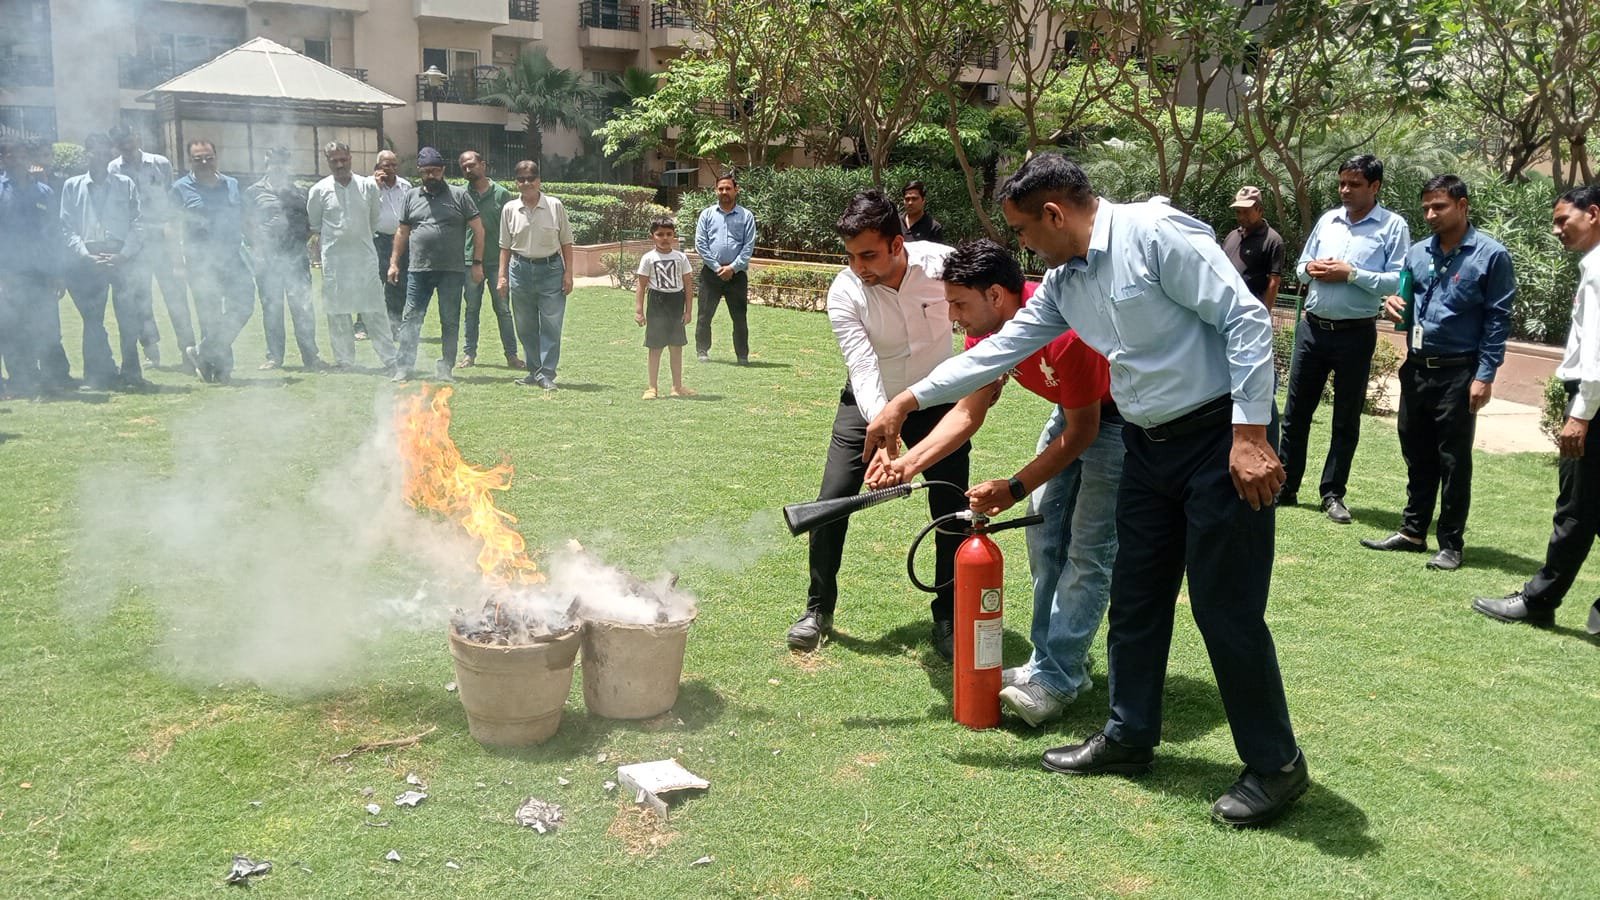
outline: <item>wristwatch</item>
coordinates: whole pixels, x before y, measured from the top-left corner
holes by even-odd
[[[483,260],[479,259],[470,260],[472,265],[483,265]]]
[[[1027,493],[1025,486],[1017,477],[1011,477],[1008,481],[1008,485],[1010,496],[1015,501],[1020,501]]]

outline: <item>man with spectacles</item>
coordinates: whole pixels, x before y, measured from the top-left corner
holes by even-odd
[[[504,205],[500,219],[499,238],[500,253],[498,285],[503,292],[509,290],[516,331],[523,347],[529,375],[516,382],[550,391],[556,389],[555,381],[567,295],[572,291],[573,236],[562,201],[543,193],[537,161],[523,159],[514,169],[520,196]]]
[[[249,319],[255,302],[255,289],[243,248],[243,197],[236,179],[218,172],[216,148],[210,140],[194,139],[187,146],[190,172],[174,184],[171,194],[177,219],[181,223],[184,258],[201,333],[199,345],[184,348],[184,356],[206,382],[226,384],[231,380],[234,342]]]

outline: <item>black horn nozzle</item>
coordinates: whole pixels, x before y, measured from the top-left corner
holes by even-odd
[[[807,533],[822,525],[844,518],[859,510],[893,499],[904,497],[925,484],[920,482],[913,482],[862,493],[854,496],[798,503],[785,506],[783,510],[784,519],[792,535],[796,536]]]

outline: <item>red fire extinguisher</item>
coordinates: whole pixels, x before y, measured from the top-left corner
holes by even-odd
[[[975,729],[991,728],[999,724],[1003,633],[1003,557],[999,548],[975,519],[972,532],[955,553],[953,714],[955,722]]]
[[[913,543],[908,558],[908,571],[915,586],[931,592],[937,589],[921,583],[911,564],[918,546],[927,533],[951,522],[960,522],[967,537],[956,552],[954,562],[954,612],[953,720],[975,730],[994,727],[1000,723],[1000,694],[1002,663],[1004,566],[1002,553],[989,534],[1043,522],[1042,516],[1034,514],[995,524],[979,512],[966,510],[936,519]]]

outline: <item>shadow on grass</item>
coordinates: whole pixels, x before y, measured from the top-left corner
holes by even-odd
[[[485,747],[485,752],[498,757],[535,761],[570,760],[590,755],[607,746],[612,735],[619,732],[644,733],[693,733],[709,728],[723,719],[728,712],[726,700],[705,680],[695,678],[682,682],[674,707],[661,715],[639,720],[619,720],[607,719],[567,705],[559,729],[548,743],[528,748],[501,748]],[[465,710],[456,702],[454,711],[442,711],[434,721],[459,720],[458,727],[464,733],[467,728]],[[773,712],[763,709],[745,709],[737,713],[737,718],[764,721],[770,720]]]
[[[793,364],[759,360],[751,360],[741,365],[734,360],[728,359],[715,359],[711,361],[715,364],[739,368],[762,369],[793,369]]]
[[[19,433],[0,432],[0,446],[10,441],[15,440],[21,437]]]
[[[608,384],[598,383],[570,382],[557,380],[557,393],[564,391],[570,391],[582,393],[594,393],[612,390],[614,386]]]
[[[1542,565],[1542,561],[1491,547],[1483,547],[1468,545],[1463,552],[1462,569],[1494,569],[1510,575],[1525,576],[1535,571]],[[1381,529],[1385,534],[1398,532],[1403,520],[1400,514],[1387,510],[1357,508],[1352,510],[1357,522],[1369,524]],[[1416,553],[1420,566],[1430,554]],[[1436,545],[1430,543],[1430,551],[1437,550]]]
[[[276,377],[248,377],[232,376],[226,385],[219,386],[246,389],[280,389],[301,383],[304,379],[298,376]]]
[[[110,402],[111,396],[110,392],[85,390],[67,390],[41,394],[36,401],[42,403],[56,403],[73,402],[98,405]]]

